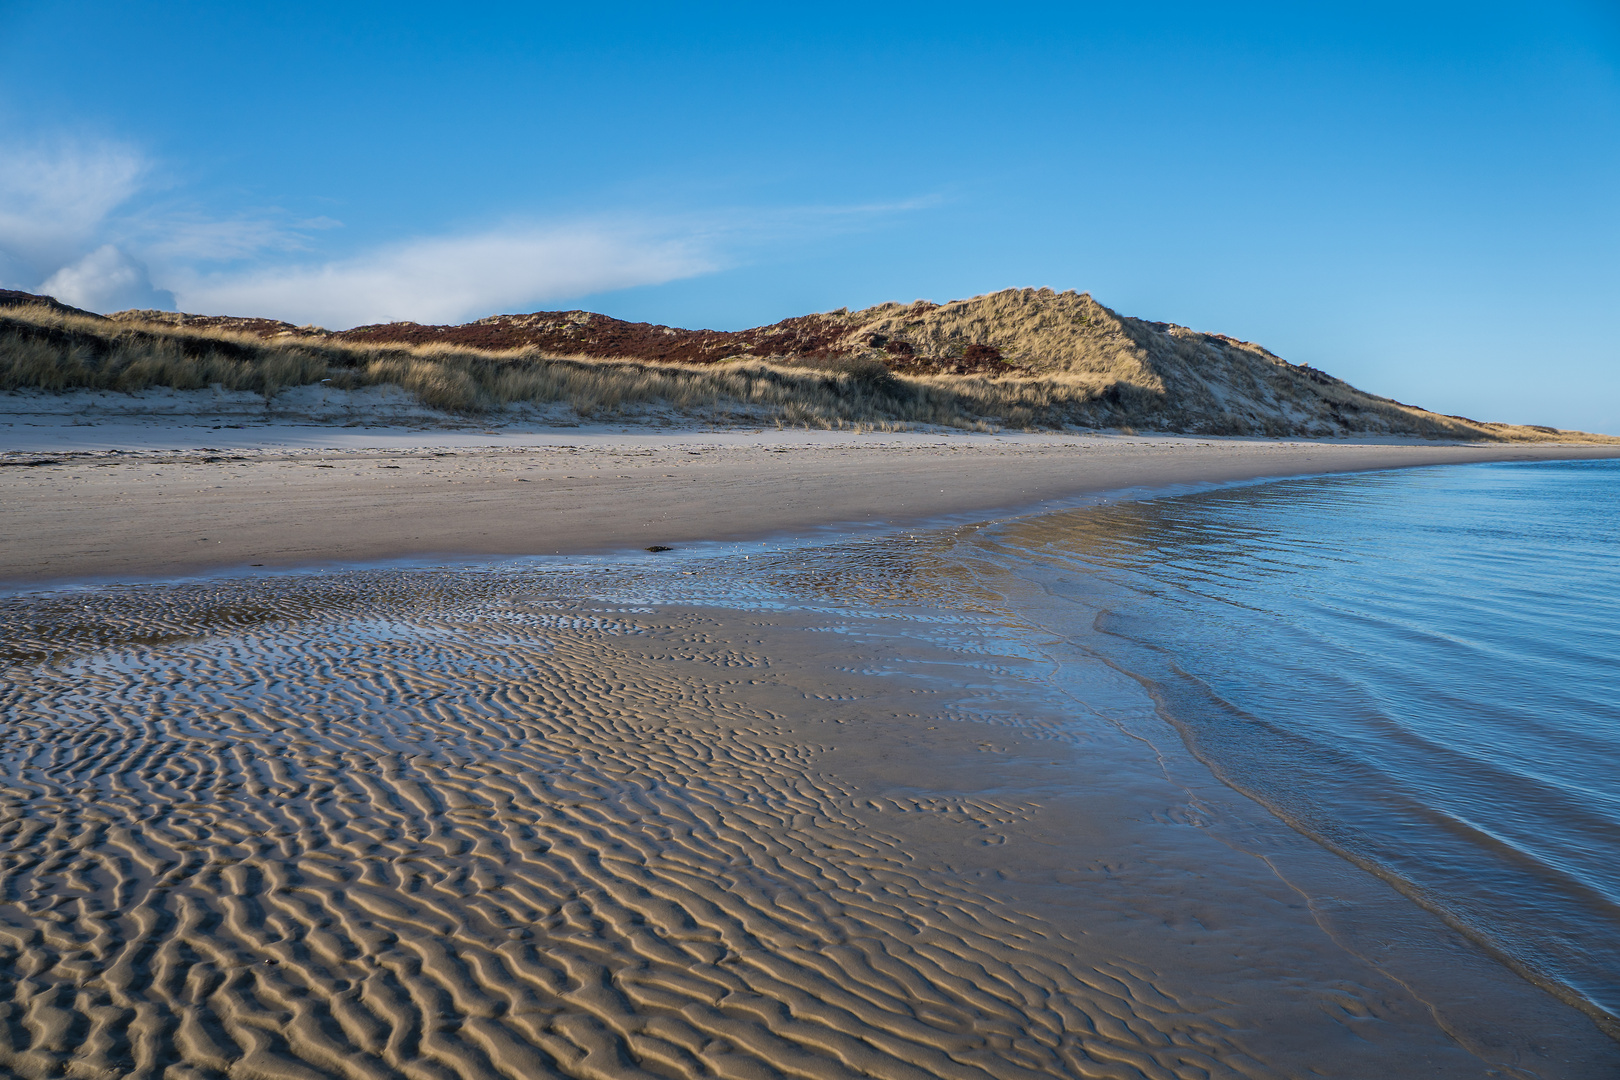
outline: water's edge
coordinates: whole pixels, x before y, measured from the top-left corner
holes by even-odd
[[[1620,1038],[1620,1020],[1605,994],[1620,981],[1613,875],[1602,867],[1620,831],[1605,768],[1618,768],[1613,703],[1590,696],[1616,651],[1608,619],[1620,590],[1609,564],[1605,526],[1576,521],[1559,534],[1559,505],[1601,523],[1620,489],[1613,466],[1534,473],[1554,467],[1457,466],[1377,477],[1287,480],[1246,492],[1226,491],[1014,525],[982,540],[1030,588],[1015,605],[1145,688],[1187,749],[1219,779],[1324,848],[1385,881],[1534,984],[1586,1013],[1612,1038]],[[1472,527],[1467,511],[1495,524]]]

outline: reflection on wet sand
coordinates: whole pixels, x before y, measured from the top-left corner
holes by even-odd
[[[0,806],[0,1067],[19,1076],[264,1077],[1192,1077],[1351,1075],[1380,1060],[1389,1074],[1477,1076],[1483,1064],[1430,1022],[1426,1005],[1306,937],[1317,925],[1274,877],[1263,888],[1182,845],[1196,811],[1176,804],[1101,822],[1066,793],[1088,759],[1099,803],[1164,800],[1155,752],[1112,727],[1078,728],[1049,702],[1014,695],[1026,655],[956,592],[955,610],[839,617],[814,598],[943,593],[913,566],[928,546],[873,545],[862,587],[795,555],[776,558],[746,587],[721,570],[681,581],[689,600],[731,589],[732,609],[623,603],[668,577],[449,571],[365,573],[55,594],[6,602]],[[787,581],[805,597],[800,607],[763,600]],[[621,602],[581,601],[592,585],[620,592]]]
[[[1620,868],[1614,854],[1620,807],[1610,792],[1620,761],[1620,711],[1607,685],[1620,644],[1613,613],[1620,586],[1614,559],[1620,469],[1608,461],[1477,466],[1290,481],[1039,518],[981,534],[973,546],[992,553],[993,580],[1024,579],[1042,599],[1008,598],[1008,605],[1146,679],[1193,746],[1221,775],[1333,849],[1372,869],[1620,1036]]]

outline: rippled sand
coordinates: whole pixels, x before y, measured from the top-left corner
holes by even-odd
[[[971,621],[912,622],[885,638],[882,619],[822,609],[771,612],[579,601],[547,576],[443,571],[292,578],[44,595],[7,601],[0,768],[0,1067],[22,1077],[925,1077],[1484,1076],[1487,1063],[1436,1024],[1432,1008],[1330,943],[1297,894],[1248,856],[1202,838],[1197,799],[1173,786],[1151,747],[1108,725],[1077,734],[1048,700],[1014,698],[1019,664]],[[1584,1075],[1570,1064],[1494,1075]]]

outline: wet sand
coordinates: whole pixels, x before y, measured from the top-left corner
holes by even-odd
[[[263,428],[244,432],[60,427],[8,428],[0,442],[0,583],[177,575],[234,567],[366,564],[400,558],[566,554],[816,533],[841,526],[912,525],[951,516],[988,516],[1067,504],[1089,495],[1227,483],[1255,478],[1458,462],[1620,455],[1617,448],[1325,442],[1106,436],[869,434],[788,431],[640,434],[583,431],[532,435]]]
[[[0,1067],[19,1076],[796,1077],[1594,1077],[1611,1075],[1620,1053],[1583,1017],[1486,961],[1394,896],[1232,796],[1180,750],[1134,685],[1100,667],[1079,700],[1039,689],[1040,657],[1014,655],[991,621],[914,607],[915,595],[863,610],[586,601],[580,590],[659,592],[658,573],[733,588],[722,560],[615,580],[541,572],[388,572],[61,593],[9,602],[0,766]],[[794,566],[792,555],[770,568],[836,603],[835,563]],[[872,567],[869,582],[905,579],[904,561]]]
[[[0,612],[0,1070],[24,1077],[1037,1077],[1610,1077],[1620,1052],[1588,1019],[1511,974],[1377,880],[1336,859],[1213,780],[1129,677],[1097,664],[1082,686],[1043,682],[1054,648],[952,598],[900,538],[734,559],[703,556],[698,542],[1015,509],[1102,492],[1430,462],[1566,455],[1572,450],[1177,440],[691,434],[477,446],[368,435],[368,446],[85,447],[42,455],[14,447],[0,473],[5,576],[15,584],[417,556],[601,551],[674,542],[676,552],[587,569],[374,570],[310,575],[253,575],[11,594]]]

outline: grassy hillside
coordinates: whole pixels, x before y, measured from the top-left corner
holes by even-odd
[[[1084,294],[1027,289],[1006,291],[940,305],[927,302],[815,314],[741,332],[699,331],[624,322],[584,311],[506,315],[448,328],[398,322],[334,333],[270,320],[131,311],[105,318],[26,294],[0,294],[0,389],[137,391],[151,387],[250,390],[271,400],[285,388],[326,382],[341,389],[394,384],[447,413],[480,414],[519,404],[562,404],[585,416],[661,407],[687,415],[815,425],[923,423],[963,427],[1113,427],[1206,434],[1293,436],[1375,434],[1480,439],[1609,441],[1606,437],[1450,417],[1365,393],[1309,366],[1290,364],[1253,343],[1119,315]]]

